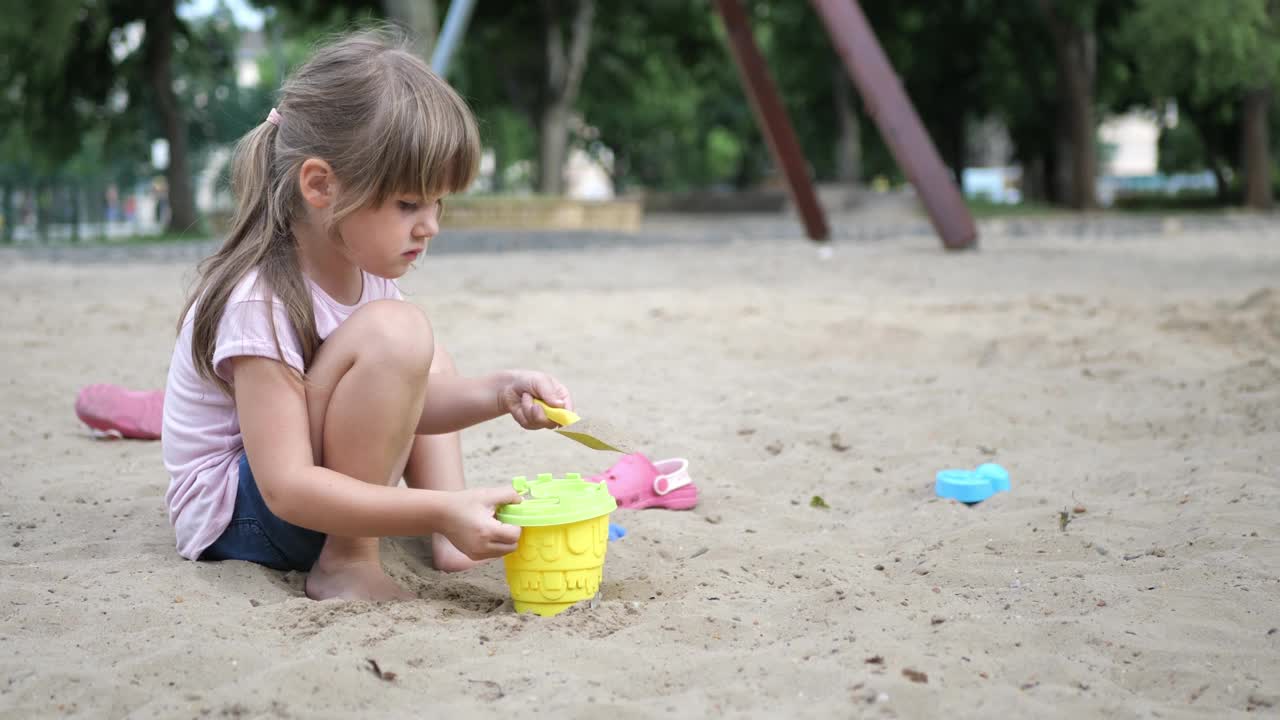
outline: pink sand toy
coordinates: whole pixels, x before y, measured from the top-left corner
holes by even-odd
[[[106,384],[95,384],[84,387],[77,395],[75,406],[76,413],[80,420],[99,433],[137,439],[158,439],[161,435],[163,415],[163,390],[132,391],[116,385]]]
[[[603,473],[587,479],[592,482],[604,482],[620,507],[635,509],[658,507],[675,510],[686,510],[697,506],[698,493],[688,472],[688,461],[681,458],[663,460],[653,463],[641,453],[632,453],[623,457],[614,465]]]

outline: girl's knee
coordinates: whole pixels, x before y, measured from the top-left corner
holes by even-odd
[[[434,347],[434,354],[430,370],[432,374],[454,375],[458,374],[454,360],[451,354],[446,350],[442,344],[437,342]]]
[[[424,312],[412,303],[396,300],[379,300],[367,304],[358,309],[347,322],[359,328],[357,356],[374,356],[380,362],[410,370],[426,372],[437,352],[431,325]]]

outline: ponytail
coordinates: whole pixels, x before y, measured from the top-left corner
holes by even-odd
[[[311,295],[300,268],[293,237],[289,227],[292,213],[291,190],[288,180],[277,166],[275,148],[276,138],[280,130],[276,122],[264,121],[240,140],[235,149],[232,164],[231,189],[238,202],[231,231],[222,247],[199,265],[200,280],[187,302],[179,319],[179,332],[191,307],[198,302],[192,328],[192,357],[198,373],[228,395],[232,395],[231,385],[216,374],[213,363],[218,327],[232,292],[249,271],[259,267],[259,280],[270,304],[278,300],[285,308],[300,341],[304,371],[309,368],[320,342],[315,324]],[[274,311],[269,309],[268,314],[279,357],[284,358]]]

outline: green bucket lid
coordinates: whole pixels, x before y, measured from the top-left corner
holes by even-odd
[[[535,479],[530,480],[523,476],[513,478],[513,488],[524,497],[521,503],[500,506],[496,514],[498,520],[505,523],[525,527],[560,525],[594,518],[613,512],[618,506],[605,484],[583,481],[578,473],[568,473],[562,478],[555,478],[549,473],[537,475]]]

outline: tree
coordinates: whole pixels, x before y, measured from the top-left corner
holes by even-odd
[[[1271,181],[1272,161],[1270,149],[1268,112],[1280,68],[1280,27],[1277,23],[1278,3],[1273,0],[1224,0],[1207,4],[1193,0],[1138,0],[1138,8],[1127,27],[1127,37],[1147,82],[1147,89],[1153,104],[1175,99],[1181,115],[1187,116],[1200,134],[1206,162],[1219,178],[1220,189],[1226,190],[1226,168],[1242,168],[1245,205],[1265,209],[1273,205]]]
[[[1066,123],[1064,137],[1069,141],[1070,183],[1066,201],[1078,209],[1096,208],[1097,149],[1095,145],[1096,124],[1094,110],[1098,58],[1096,25],[1097,8],[1094,3],[1064,3],[1057,0],[1038,0],[1051,37],[1057,68],[1057,84]]]
[[[273,14],[270,21],[286,25],[294,37],[307,36],[316,37],[320,34],[338,31],[347,27],[354,21],[378,18],[390,21],[408,34],[415,53],[425,60],[430,57],[439,28],[438,3],[434,0],[250,0],[254,5]]]
[[[33,157],[51,170],[76,153],[83,132],[95,125],[114,82],[113,66],[108,40],[113,20],[101,7],[87,7],[79,0],[53,0],[42,4],[13,4],[0,28],[0,110],[0,120],[8,127],[21,127],[37,149]],[[80,68],[96,68],[102,72],[82,72]]]
[[[991,24],[981,36],[985,41],[978,51],[984,69],[975,93],[984,98],[989,113],[1004,124],[1011,140],[1014,159],[1022,168],[1022,195],[1025,200],[1057,203],[1063,201],[1063,186],[1059,180],[1061,123],[1055,119],[1060,116],[1060,95],[1056,90],[1056,60],[1051,47],[1044,39],[1043,21],[1036,7],[1029,3],[1014,3],[988,15]]]
[[[18,114],[45,165],[51,169],[62,165],[79,150],[82,138],[93,128],[107,125],[109,138],[119,134],[115,126],[125,118],[137,118],[141,114],[120,111],[112,105],[121,102],[135,110],[144,104],[155,111],[170,149],[167,175],[172,212],[170,230],[188,231],[196,222],[188,157],[185,115],[173,92],[174,42],[187,30],[176,14],[174,0],[56,0],[38,5],[15,4],[0,33],[0,64],[9,101],[0,116]],[[126,48],[126,29],[140,25],[144,31],[141,63]]]
[[[430,59],[439,30],[437,3],[433,0],[383,0],[382,7],[387,18],[411,32],[416,53],[425,60]]]
[[[16,190],[28,182],[34,174],[33,169],[34,163],[29,142],[21,125],[14,123],[5,125],[4,135],[0,135],[0,218],[3,218],[3,233],[0,237],[0,241],[7,243],[12,242],[16,223],[14,197]]]
[[[571,124],[586,70],[595,20],[596,0],[542,0],[538,3],[501,4],[480,2],[473,17],[454,72],[455,80],[485,124],[510,119],[505,110],[512,107],[537,134],[537,191],[554,195],[564,191],[563,172],[570,140]],[[502,157],[504,165],[515,158]]]
[[[729,185],[742,189],[760,182],[773,163],[735,68],[720,17],[699,0],[659,0],[624,4],[600,16],[591,55],[591,69],[586,78],[579,107],[587,124],[599,131],[599,143],[612,151],[615,183],[620,187],[633,183],[674,190]],[[828,42],[818,16],[807,3],[747,2],[754,36],[768,63],[814,177],[852,181],[863,173],[863,133],[851,83]]]
[[[599,17],[591,51],[591,71],[585,78],[578,106],[586,123],[599,133],[598,144],[612,151],[615,185],[621,188],[634,183],[653,188],[682,189],[725,183],[742,185],[755,181],[768,156],[724,43],[719,22],[706,3],[693,0],[658,0],[648,3],[626,3]]]
[[[538,124],[540,140],[539,153],[539,191],[548,194],[561,194],[564,190],[564,168],[567,157],[570,114],[577,100],[586,66],[595,10],[595,0],[571,0],[572,13],[566,13],[567,5],[559,0],[544,0],[541,4],[545,29],[546,56],[544,90]]]
[[[484,127],[500,125],[506,132],[512,116],[504,111],[511,105],[536,133],[539,171],[537,184],[539,191],[552,194],[563,192],[563,174],[574,108],[586,66],[595,12],[595,0],[542,0],[538,3],[478,3],[450,76],[475,109]],[[327,4],[314,0],[287,0],[273,3],[257,0],[286,10],[294,26],[319,24],[334,28],[345,23],[346,18],[375,15],[390,19],[421,37],[418,47],[426,60],[431,48],[438,19],[434,2],[423,4],[417,0],[349,0]]]
[[[136,3],[134,9],[144,24],[145,34],[142,46],[145,69],[153,106],[157,111],[168,146],[168,164],[166,168],[167,192],[171,215],[168,224],[171,232],[188,232],[197,225],[191,170],[189,160],[187,127],[183,110],[174,91],[173,61],[175,40],[181,22],[177,16],[174,0],[149,0]]]

